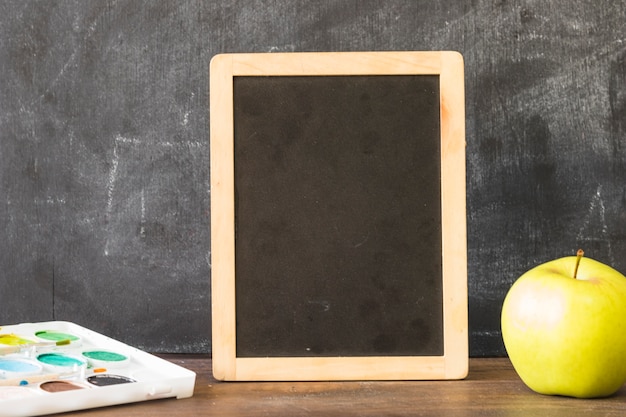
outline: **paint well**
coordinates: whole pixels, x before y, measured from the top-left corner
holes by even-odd
[[[78,341],[80,338],[74,335],[67,333],[57,331],[46,330],[42,331],[39,331],[35,333],[36,336],[42,339],[56,342],[61,341],[68,340],[72,342]]]
[[[45,391],[52,393],[70,391],[84,389],[84,387],[65,381],[49,381],[41,384],[39,388]]]
[[[0,373],[8,375],[9,374],[32,374],[37,373],[41,371],[41,367],[35,363],[26,360],[12,359],[2,359],[0,362]]]
[[[40,355],[36,358],[44,364],[51,366],[58,367],[81,367],[86,365],[86,363],[80,359],[75,357],[57,353],[45,353]]]
[[[38,395],[36,391],[27,388],[21,387],[9,386],[0,387],[0,400],[9,400],[26,398]]]
[[[95,350],[97,351],[91,351],[83,352],[83,355],[89,359],[92,359],[97,361],[114,362],[120,362],[125,361],[129,358],[126,356],[115,352],[107,351],[101,351]]]
[[[130,378],[123,376],[119,375],[105,374],[97,374],[99,375],[94,375],[87,378],[88,382],[96,386],[106,386],[137,382]]]
[[[17,335],[13,334],[0,334],[0,344],[13,346],[17,346],[22,345],[35,343],[33,341],[29,340]]]
[[[108,350],[92,350],[83,352],[83,356],[88,359],[91,366],[95,368],[119,368],[127,366],[130,362],[130,358],[123,354],[116,352]]]

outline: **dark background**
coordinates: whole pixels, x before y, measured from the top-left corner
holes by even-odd
[[[500,306],[507,290],[519,275],[536,264],[585,249],[587,255],[626,272],[626,1],[569,0],[339,1],[280,0],[272,1],[32,1],[0,1],[0,322],[6,324],[28,321],[69,320],[152,352],[210,352],[210,277],[208,64],[213,55],[224,52],[415,50],[456,50],[464,54],[466,67],[468,263],[471,352],[473,356],[504,354],[499,327]]]

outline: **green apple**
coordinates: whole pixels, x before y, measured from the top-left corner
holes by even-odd
[[[533,390],[542,394],[586,398],[607,397],[619,390],[626,380],[626,277],[611,267],[590,258],[584,258],[580,250],[577,256],[564,257],[535,267],[524,274],[513,284],[505,298],[502,309],[501,321],[504,344],[513,366],[524,383]]]

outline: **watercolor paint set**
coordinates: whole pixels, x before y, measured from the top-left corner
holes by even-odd
[[[160,358],[73,323],[60,321],[0,326],[0,417],[28,417],[165,398],[187,398],[193,395],[196,373]]]

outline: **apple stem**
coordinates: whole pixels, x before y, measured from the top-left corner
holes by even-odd
[[[580,248],[577,252],[577,256],[575,268],[574,273],[574,279],[576,279],[579,266],[581,259],[584,255],[584,251],[581,249]]]

